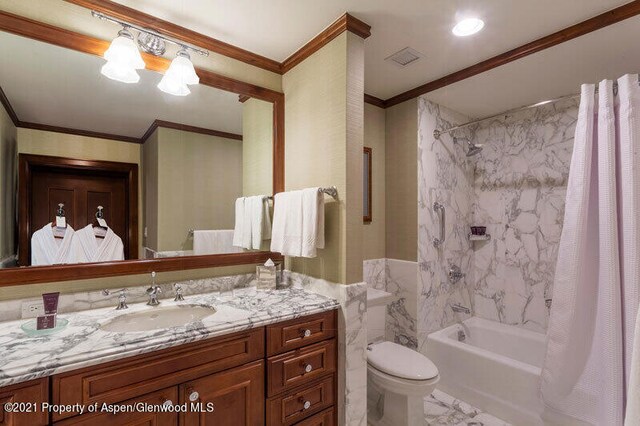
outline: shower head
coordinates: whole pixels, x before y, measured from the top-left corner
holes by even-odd
[[[482,145],[477,145],[470,142],[468,142],[468,146],[467,157],[471,157],[476,155],[480,153],[483,149]]]
[[[464,140],[467,145],[468,149],[466,155],[467,157],[471,157],[476,155],[480,153],[483,149],[483,146],[480,144],[475,144],[470,141],[471,140],[465,139]],[[454,143],[458,143],[459,139],[454,137]]]

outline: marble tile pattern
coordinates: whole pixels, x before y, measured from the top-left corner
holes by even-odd
[[[283,282],[295,289],[301,289],[336,300],[340,305],[339,325],[340,330],[338,370],[339,374],[339,394],[345,394],[345,399],[339,402],[339,424],[354,426],[366,426],[367,395],[367,371],[366,352],[367,340],[366,317],[367,304],[366,293],[366,282],[346,285],[334,283],[293,272],[285,271],[283,275]]]
[[[446,425],[461,426],[510,426],[510,424],[503,421],[464,402],[436,389],[431,395],[425,398],[425,420],[427,425],[432,426]]]
[[[396,299],[387,306],[385,339],[400,344],[413,349],[417,348],[417,305],[416,301],[417,287],[417,262],[413,262],[393,259],[376,259],[363,261],[363,275],[368,286],[386,291],[394,295]]]
[[[468,130],[456,132],[457,142],[449,133],[435,139],[433,130],[448,128],[467,121],[465,117],[420,97],[418,103],[418,227],[417,344],[420,351],[425,354],[426,337],[429,333],[444,328],[465,317],[454,313],[450,308],[451,304],[458,303],[471,308],[471,290],[473,282],[473,250],[467,236],[472,219],[474,170],[475,157],[466,157],[466,139],[473,139],[474,134]],[[445,241],[441,247],[434,247],[433,239],[440,236],[440,220],[433,208],[434,201],[445,205],[446,216]],[[448,279],[448,271],[451,265],[458,265],[467,276],[453,286]]]
[[[490,242],[475,242],[474,279],[474,309],[477,316],[544,332],[547,326],[548,312],[544,298],[551,298],[558,249],[564,214],[565,196],[578,109],[578,98],[521,112],[509,117],[492,120],[475,131],[475,142],[483,144],[484,148],[476,163],[474,189],[474,223],[485,226],[493,238]]]
[[[0,322],[0,346],[2,350],[2,359],[0,363],[0,387],[58,373],[217,336],[324,311],[339,308],[337,300],[299,288],[259,291],[252,287],[235,289],[231,292],[198,294],[186,296],[184,302],[175,302],[171,299],[161,301],[161,306],[170,306],[178,304],[200,304],[215,307],[219,312],[200,321],[183,326],[144,332],[108,332],[101,329],[101,325],[117,316],[155,308],[141,304],[130,304],[127,311],[117,311],[112,307],[60,314],[60,316],[69,320],[69,327],[53,335],[38,337],[29,337],[19,327],[25,320]]]
[[[174,297],[175,291],[175,284],[182,285],[184,295],[227,292],[240,288],[245,288],[255,284],[255,274],[241,274],[237,275],[225,276],[159,284],[164,298]],[[109,295],[105,296],[102,290],[61,294],[59,298],[58,313],[65,313],[104,307],[116,306],[119,296],[119,289],[111,289]],[[21,319],[21,306],[22,300],[0,301],[0,321],[7,321]],[[146,291],[150,284],[150,277],[146,285],[131,287],[126,288],[127,303],[147,302],[148,298]]]

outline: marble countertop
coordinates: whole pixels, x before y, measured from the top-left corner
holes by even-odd
[[[252,287],[221,294],[204,294],[185,296],[184,302],[162,299],[160,306],[165,307],[181,304],[201,304],[216,307],[217,313],[185,326],[142,332],[108,332],[101,329],[101,325],[120,315],[146,310],[155,309],[143,303],[129,305],[129,309],[117,311],[113,307],[59,314],[59,318],[66,318],[70,323],[64,330],[48,336],[30,337],[19,326],[28,320],[0,322],[0,387],[152,351],[244,330],[290,319],[334,309],[339,306],[338,301],[302,289],[258,290]]]

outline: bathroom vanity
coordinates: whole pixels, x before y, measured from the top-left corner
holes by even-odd
[[[12,353],[8,354],[7,366],[14,365],[3,370],[0,383],[14,383],[0,388],[0,425],[119,425],[123,424],[188,425],[337,425],[337,305],[331,300],[300,290],[279,290],[270,293],[269,300],[259,299],[260,291],[238,299],[247,306],[255,306],[250,316],[225,315],[225,309],[231,309],[218,302],[218,313],[225,316],[195,332],[191,330],[167,332],[162,329],[156,337],[152,331],[141,333],[106,333],[98,328],[119,315],[111,308],[76,313],[75,323],[81,323],[93,315],[97,329],[59,337],[25,338],[7,335],[7,322],[0,325],[0,336],[14,340],[13,356],[22,350],[28,359],[29,338],[36,354],[32,361],[47,352],[46,343],[51,345],[50,356],[31,363],[30,371],[21,371],[19,359],[12,363]],[[42,403],[66,407],[66,412],[41,412]],[[70,340],[77,339],[66,355],[62,348]],[[70,353],[95,345],[95,352]],[[288,299],[293,302],[284,308],[279,304]],[[187,297],[189,303],[206,296]],[[296,303],[306,298],[306,307]],[[97,407],[96,412],[88,412],[89,407]],[[67,342],[57,347],[56,340]],[[43,377],[22,381],[35,375]],[[137,306],[139,310],[155,308]],[[280,311],[272,312],[276,304]],[[114,408],[125,412],[114,413]],[[138,355],[128,356],[134,350]],[[70,325],[75,322],[71,314]]]

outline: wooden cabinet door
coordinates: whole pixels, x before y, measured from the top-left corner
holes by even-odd
[[[40,411],[42,402],[48,401],[48,379],[41,379],[0,388],[0,426],[35,426],[48,424],[48,413]]]
[[[264,426],[265,399],[264,390],[264,365],[263,360],[253,363],[191,381],[180,386],[180,402],[188,404],[189,408],[186,413],[180,413],[180,424],[187,426]]]
[[[116,426],[175,426],[178,422],[178,416],[177,412],[170,410],[163,411],[160,407],[166,404],[172,405],[177,403],[178,392],[176,386],[158,391],[136,398],[112,405],[134,407],[131,411],[118,413],[116,414],[108,412],[87,413],[54,423],[57,426],[69,425],[80,426],[99,426],[103,425]]]

